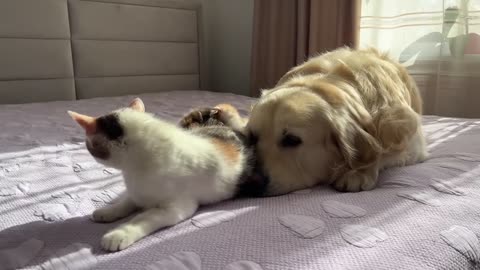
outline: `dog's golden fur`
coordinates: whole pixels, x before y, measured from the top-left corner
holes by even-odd
[[[273,89],[264,90],[258,102],[253,106],[247,126],[247,131],[258,138],[258,153],[265,169],[271,180],[271,190],[273,194],[280,194],[322,183],[330,183],[340,191],[355,191],[370,190],[376,186],[379,170],[392,166],[401,166],[422,161],[427,156],[420,120],[422,104],[418,89],[406,69],[386,55],[373,49],[363,50],[352,50],[345,47],[313,58],[294,68],[282,77]],[[287,135],[301,141],[294,145],[282,143]]]

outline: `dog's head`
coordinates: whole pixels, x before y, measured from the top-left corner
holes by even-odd
[[[352,169],[361,169],[376,161],[379,157],[380,147],[375,139],[376,130],[370,115],[358,101],[345,91],[355,92],[349,85],[324,79],[305,76],[298,79],[294,79],[278,88],[264,92],[258,102],[253,106],[247,128],[252,140],[256,142],[259,157],[263,164],[265,173],[272,180],[271,192],[279,194],[307,186],[312,186],[322,182],[327,183],[333,181],[339,174]]]

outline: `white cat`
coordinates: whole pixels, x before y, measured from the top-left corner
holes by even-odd
[[[137,241],[161,228],[174,225],[192,216],[200,205],[214,203],[231,198],[240,193],[249,193],[255,195],[262,195],[266,189],[268,179],[251,176],[257,172],[253,149],[249,147],[241,133],[237,132],[228,126],[242,126],[243,122],[237,111],[222,110],[218,108],[209,111],[226,125],[201,125],[203,120],[194,128],[186,129],[159,119],[145,112],[144,102],[137,98],[127,107],[97,118],[70,112],[71,117],[86,130],[86,148],[98,162],[122,171],[127,192],[111,204],[95,211],[92,216],[95,222],[113,222],[140,210],[136,216],[110,231],[103,236],[101,244],[104,249],[110,251],[123,250]]]

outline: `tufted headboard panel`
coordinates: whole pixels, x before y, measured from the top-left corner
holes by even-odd
[[[199,23],[201,16],[199,1],[163,0],[1,0],[0,5],[0,103],[22,103],[90,98],[101,96],[112,96],[171,90],[185,90],[200,89],[201,65],[201,33]]]

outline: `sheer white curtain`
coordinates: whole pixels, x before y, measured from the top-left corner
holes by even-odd
[[[392,56],[408,67],[409,71],[415,78],[424,98],[424,108],[425,114],[433,114],[447,116],[480,118],[480,0],[404,0],[400,1],[378,0],[363,0],[360,30],[360,47],[373,46],[385,51],[389,51]]]

